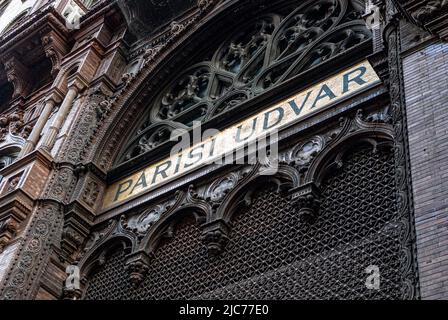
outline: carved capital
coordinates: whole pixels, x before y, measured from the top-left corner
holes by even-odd
[[[131,281],[135,287],[138,287],[144,280],[149,270],[149,265],[153,255],[149,255],[145,252],[141,251],[131,254],[126,261],[126,269],[129,273]]]
[[[223,220],[217,220],[212,222],[207,223],[202,226],[203,230],[202,231],[202,239],[207,246],[208,252],[210,256],[216,256],[222,253],[225,247],[229,240],[230,226]]]
[[[299,215],[302,221],[309,223],[313,222],[317,217],[320,205],[320,191],[317,186],[313,183],[308,183],[304,185],[292,190],[291,193],[293,202],[297,212]]]

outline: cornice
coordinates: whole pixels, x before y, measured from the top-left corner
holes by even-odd
[[[1,38],[0,45],[0,56],[17,46],[20,42],[33,35],[35,35],[42,31],[46,27],[53,29],[64,36],[67,36],[69,32],[65,25],[63,17],[51,6],[48,6],[43,9],[30,16],[23,24],[11,31]]]
[[[7,176],[37,160],[42,163],[47,167],[50,168],[52,165],[53,160],[51,156],[46,152],[44,152],[40,149],[36,149],[36,150],[19,159],[10,165],[0,170],[0,175]]]
[[[100,6],[98,3],[83,16],[81,18],[80,23],[80,27],[81,29],[103,15],[109,15],[120,12],[119,11],[119,9],[117,5],[116,0],[103,0]]]
[[[0,199],[0,212],[6,212],[11,209],[16,208],[24,212],[27,216],[32,210],[34,201],[27,193],[20,189],[15,190],[2,195]]]
[[[433,34],[438,36],[444,40],[448,40],[448,0],[393,0],[401,12],[413,23],[423,28]]]

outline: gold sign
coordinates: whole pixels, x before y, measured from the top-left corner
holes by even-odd
[[[153,164],[138,172],[109,186],[105,195],[104,208],[108,208],[137,196],[184,174],[214,161],[233,151],[238,149],[264,135],[284,127],[309,114],[325,107],[332,103],[362,90],[380,81],[369,62],[365,61],[326,80],[312,86],[288,99],[281,102],[214,135],[203,141],[183,150],[160,162]]]

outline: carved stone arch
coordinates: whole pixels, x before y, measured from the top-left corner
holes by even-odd
[[[82,259],[77,265],[80,271],[81,288],[81,292],[85,292],[88,288],[88,282],[89,278],[94,274],[96,270],[105,264],[110,256],[112,254],[117,251],[123,251],[126,255],[132,253],[132,244],[131,240],[127,237],[122,235],[116,235],[111,237],[105,241]],[[65,293],[66,296],[69,293]]]
[[[280,192],[285,192],[294,187],[299,183],[299,174],[296,169],[288,165],[280,164],[277,172],[273,175],[262,175],[263,170],[258,170],[240,183],[225,197],[214,215],[214,220],[221,220],[228,224],[230,224],[233,214],[238,210],[250,206],[252,197],[257,190],[264,187],[270,183],[276,185],[276,190]]]
[[[386,145],[391,146],[393,142],[394,132],[392,127],[388,125],[372,125],[372,128],[364,128],[348,134],[333,144],[330,144],[314,159],[305,175],[304,184],[314,183],[318,187],[329,169],[333,168],[345,154],[358,145],[364,143],[368,143],[372,145],[372,148],[376,148],[379,146]]]
[[[299,216],[304,221],[308,223],[314,222],[319,212],[321,200],[321,185],[324,178],[330,173],[342,167],[342,160],[345,154],[352,150],[357,146],[367,143],[371,145],[374,151],[381,147],[386,146],[392,148],[394,134],[393,129],[390,125],[382,124],[368,124],[357,117],[355,123],[359,126],[357,130],[350,131],[349,129],[353,123],[349,122],[345,129],[345,134],[334,142],[329,144],[315,157],[306,171],[303,181],[299,186],[291,190],[292,200]]]
[[[80,269],[81,275],[86,276],[96,264],[99,261],[100,265],[104,263],[104,259],[108,253],[118,246],[116,244],[122,244],[127,254],[131,253],[136,247],[135,239],[126,234],[122,233],[116,233],[111,235],[97,244],[93,247],[87,252],[82,257],[77,263],[77,265]]]
[[[175,227],[185,219],[189,217],[194,219],[195,223],[199,225],[203,224],[207,219],[210,214],[205,210],[203,206],[199,206],[195,204],[187,204],[162,217],[149,229],[147,233],[140,242],[137,252],[143,251],[150,256],[154,254],[163,239],[173,238]]]

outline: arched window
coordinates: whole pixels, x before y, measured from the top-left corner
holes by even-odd
[[[11,147],[6,149],[0,150],[0,170],[13,163],[14,161],[17,157],[20,151],[20,148],[16,147]]]
[[[4,34],[10,30],[11,30],[19,25],[28,14],[29,13],[31,9],[29,8],[23,11],[14,18],[1,32],[1,34]]]
[[[21,149],[18,147],[10,147],[0,150],[0,170],[8,166],[14,162],[18,156],[18,153],[19,155]],[[0,181],[3,180],[3,176],[1,174],[0,177]]]
[[[168,140],[172,131],[177,128],[189,128],[194,121],[206,121],[242,104],[267,90],[295,77],[303,76],[309,70],[334,58],[344,52],[370,43],[371,34],[361,17],[362,0],[313,0],[303,2],[291,1],[289,6],[283,4],[249,21],[243,21],[235,26],[229,37],[215,36],[222,41],[208,50],[202,49],[208,53],[193,59],[197,62],[186,66],[182,72],[173,74],[171,79],[150,102],[146,112],[125,145],[117,162],[119,164],[134,158],[155,148]]]

